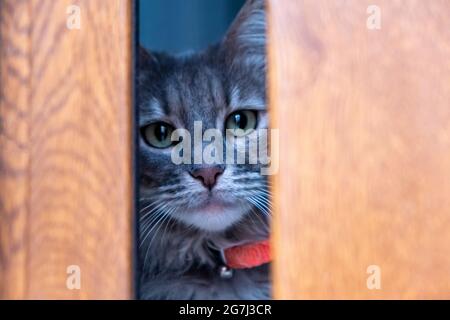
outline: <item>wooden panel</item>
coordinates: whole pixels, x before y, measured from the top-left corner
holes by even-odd
[[[313,0],[282,1],[270,0],[269,5],[269,26],[270,96],[273,126],[280,129],[280,173],[275,179],[274,243],[275,247],[274,281],[276,298],[450,298],[450,21],[448,17],[450,2],[446,0],[376,0],[349,0],[345,1]],[[371,30],[366,27],[367,8],[375,2],[381,10],[381,30]],[[372,265],[378,266],[381,273],[381,289],[369,289],[366,282],[369,276],[366,269]]]
[[[28,134],[28,105],[30,90],[28,85],[30,72],[30,64],[28,58],[31,49],[29,35],[30,17],[27,2],[20,2],[13,5],[13,1],[0,1],[0,8],[0,297],[19,298],[24,296],[26,288],[25,279],[26,250],[24,246],[27,214],[27,176],[26,172],[29,165]]]
[[[0,121],[0,298],[97,298],[132,298],[132,210],[131,65],[131,1],[70,0],[0,0]],[[81,11],[81,29],[67,29],[67,8],[73,4],[78,5]],[[67,269],[71,265],[80,266],[81,289],[70,290],[66,285]]]

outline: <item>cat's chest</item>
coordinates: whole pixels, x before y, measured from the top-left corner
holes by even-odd
[[[236,270],[231,278],[224,279],[220,274],[215,273],[210,270],[197,270],[197,272],[187,272],[181,275],[167,274],[145,280],[141,293],[143,299],[179,299],[183,300],[194,299],[220,299],[231,300],[242,299],[246,300],[261,299],[270,299],[271,288],[269,278],[269,265],[264,265],[256,268]]]

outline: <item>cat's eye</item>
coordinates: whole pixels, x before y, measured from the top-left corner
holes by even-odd
[[[173,143],[171,139],[171,136],[174,130],[173,126],[163,122],[158,122],[146,126],[142,129],[142,133],[143,137],[147,144],[153,147],[163,149],[161,148],[166,148],[170,147]]]
[[[243,136],[248,134],[257,127],[257,116],[255,111],[249,110],[240,110],[242,111],[237,111],[233,113],[227,118],[225,128],[228,130],[233,130],[234,135],[239,136]]]

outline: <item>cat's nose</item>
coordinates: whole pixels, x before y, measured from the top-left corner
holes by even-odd
[[[192,170],[190,173],[194,178],[200,180],[206,188],[210,189],[210,190],[214,187],[217,182],[218,177],[225,171],[222,167],[218,166],[207,166],[209,167],[204,167]]]

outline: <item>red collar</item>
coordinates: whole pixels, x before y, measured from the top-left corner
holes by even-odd
[[[253,268],[269,262],[271,260],[269,240],[264,240],[259,242],[231,247],[224,250],[224,256],[226,264],[229,268],[236,269]]]

